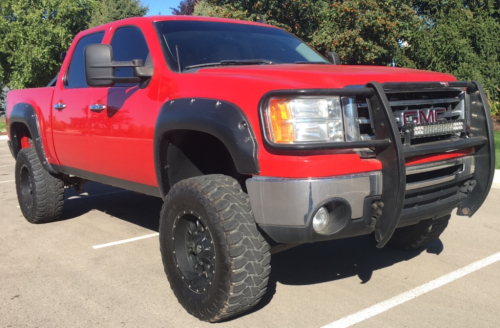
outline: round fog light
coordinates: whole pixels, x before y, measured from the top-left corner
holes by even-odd
[[[321,231],[325,229],[329,222],[329,214],[328,210],[324,207],[321,207],[316,213],[313,218],[313,229],[317,232]]]

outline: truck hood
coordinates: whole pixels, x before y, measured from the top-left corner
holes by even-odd
[[[444,82],[457,81],[452,75],[441,73],[411,69],[391,67],[375,66],[358,66],[336,65],[308,64],[277,64],[273,65],[259,65],[204,68],[199,70],[194,74],[207,75],[215,75],[218,77],[228,77],[232,76],[245,79],[257,79],[268,83],[281,85],[287,88],[340,88],[351,85],[363,85],[369,82],[376,81],[381,83],[388,82]]]

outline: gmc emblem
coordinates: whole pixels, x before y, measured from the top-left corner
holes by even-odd
[[[406,126],[410,124],[423,125],[437,122],[442,120],[440,116],[447,111],[445,108],[431,108],[433,109],[413,110],[405,110],[403,111],[399,110],[394,112],[397,122],[400,127]]]

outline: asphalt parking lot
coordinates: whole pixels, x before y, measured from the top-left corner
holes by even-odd
[[[160,258],[157,232],[161,199],[89,182],[86,192],[80,195],[68,189],[62,221],[36,226],[25,221],[18,206],[14,181],[14,163],[4,139],[0,142],[0,327],[209,327],[208,323],[201,322],[187,314],[177,302],[166,280]],[[495,184],[483,206],[473,218],[453,216],[448,228],[439,240],[420,251],[400,251],[376,248],[370,235],[350,239],[303,245],[273,255],[271,276],[267,294],[255,310],[234,320],[212,325],[220,327],[351,327],[421,327],[498,327],[500,320],[500,192],[500,184]],[[122,241],[143,236],[148,237],[127,242]]]

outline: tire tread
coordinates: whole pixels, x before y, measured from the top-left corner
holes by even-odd
[[[16,179],[18,198],[22,211],[26,219],[32,223],[42,223],[51,222],[59,219],[62,213],[64,204],[64,182],[60,179],[52,175],[44,169],[34,148],[24,148],[19,153],[17,157],[16,168]],[[20,171],[23,166],[26,166],[32,176],[34,184],[33,189],[33,204],[30,211],[26,210],[26,205],[22,203],[23,199],[20,190]]]
[[[248,195],[243,192],[238,182],[233,178],[222,175],[208,175],[190,178],[180,181],[172,188],[194,188],[203,193],[217,212],[227,249],[227,254],[229,261],[228,265],[231,269],[229,273],[229,292],[225,294],[223,306],[218,308],[214,301],[215,310],[207,317],[191,313],[204,321],[215,322],[235,316],[249,310],[257,304],[265,293],[270,272],[270,247],[258,231],[253,216]],[[161,217],[165,217],[166,207],[173,191],[172,189],[165,199]]]

